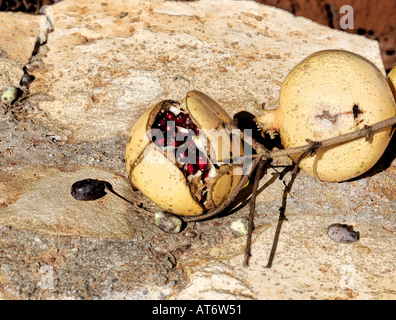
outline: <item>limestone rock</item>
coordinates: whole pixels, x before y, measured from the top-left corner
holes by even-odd
[[[52,6],[55,30],[50,34],[47,46],[50,50],[43,58],[44,66],[33,73],[37,80],[31,86],[32,93],[45,92],[49,99],[40,103],[40,107],[47,115],[45,123],[63,128],[66,135],[77,141],[94,141],[118,135],[126,135],[134,122],[148,106],[162,99],[181,99],[189,89],[196,89],[209,95],[222,105],[231,115],[241,107],[254,114],[258,114],[263,104],[270,108],[276,107],[280,87],[273,81],[282,81],[294,65],[310,54],[321,49],[340,48],[362,54],[384,71],[377,43],[363,37],[349,35],[320,25],[303,18],[296,18],[283,11],[249,1],[217,1],[205,0],[188,2],[160,1],[133,1],[118,3],[105,3],[94,0],[84,0],[79,2],[63,1]]]
[[[21,79],[24,73],[22,69],[29,63],[35,51],[40,43],[44,43],[49,30],[49,23],[47,17],[42,15],[30,15],[17,12],[0,12],[0,93],[9,86],[19,87]]]
[[[8,87],[12,86],[15,87],[19,87],[19,84],[24,73],[23,72],[21,64],[16,61],[6,58],[1,58],[0,56],[0,71],[1,69],[0,78],[0,94]]]
[[[0,12],[0,58],[3,56],[18,62],[23,66],[28,64],[34,50],[37,40],[40,35],[40,22],[43,16],[29,15],[22,13],[4,12]],[[46,21],[41,22],[43,26]]]
[[[239,237],[230,230],[230,223],[249,214],[244,199],[240,198],[234,211],[212,220],[189,224],[178,234],[165,233],[155,226],[150,216],[141,215],[128,204],[109,194],[96,201],[77,201],[69,195],[72,183],[87,177],[108,180],[117,192],[148,207],[153,205],[138,192],[131,192],[125,173],[124,150],[130,127],[148,106],[163,99],[180,99],[192,88],[212,96],[232,115],[244,109],[256,115],[264,108],[276,108],[280,83],[295,65],[309,54],[322,49],[341,48],[362,54],[384,71],[377,42],[331,29],[277,9],[250,1],[212,0],[190,1],[137,0],[113,3],[99,0],[67,0],[50,7],[55,30],[49,33],[48,21],[40,28],[41,20],[23,15],[12,16],[36,22],[36,31],[26,37],[27,48],[40,33],[47,36],[30,65],[35,79],[30,88],[34,98],[27,100],[37,106],[26,119],[0,122],[0,298],[39,299],[186,299],[199,298],[216,299],[361,298],[382,299],[395,298],[396,292],[393,248],[396,244],[395,193],[395,165],[392,145],[378,165],[362,178],[338,184],[320,182],[302,173],[295,182],[286,212],[289,221],[285,221],[272,270],[265,267],[278,217],[283,183],[278,179],[258,196],[252,259],[249,269],[241,268],[245,237]],[[335,243],[326,234],[326,228],[333,223],[348,223],[361,233],[360,240],[350,244]],[[18,47],[13,45],[14,39],[1,37],[0,48],[11,48],[7,58],[22,66],[29,60],[30,48],[20,57],[13,56]],[[8,24],[4,30],[11,34],[15,27]],[[261,187],[271,176],[261,181]]]
[[[182,291],[171,297],[171,299],[260,299],[264,300],[293,299],[361,299],[383,300],[395,299],[396,282],[391,271],[391,262],[395,258],[393,248],[394,236],[390,233],[384,234],[380,228],[357,221],[354,226],[362,235],[362,240],[352,244],[339,244],[329,238],[324,227],[334,222],[334,218],[315,215],[305,212],[305,214],[289,217],[283,226],[281,236],[282,241],[278,247],[274,262],[271,268],[266,268],[276,225],[258,230],[253,241],[252,257],[248,268],[243,267],[245,238],[239,238],[213,251],[211,257],[203,261],[189,262],[185,268],[190,282]],[[373,290],[373,288],[383,288],[380,290]]]
[[[80,236],[100,238],[130,238],[134,236],[135,230],[128,220],[128,214],[131,210],[131,206],[119,199],[111,193],[96,201],[78,201],[71,196],[70,187],[74,182],[88,178],[105,180],[111,183],[118,190],[129,190],[129,184],[125,182],[124,178],[118,176],[113,173],[91,167],[76,168],[73,172],[62,172],[56,169],[32,167],[25,171],[19,172],[10,179],[9,175],[3,175],[0,185],[1,195],[0,201],[7,206],[0,213],[0,224],[25,229],[46,232],[50,234],[64,236]]]

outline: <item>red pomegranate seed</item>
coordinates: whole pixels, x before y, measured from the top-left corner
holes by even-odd
[[[167,121],[167,124],[165,128],[166,133],[168,136],[172,136],[176,137],[177,129],[176,131],[175,122],[173,121]]]
[[[176,131],[175,130],[175,126],[171,124],[167,124],[166,128],[164,129],[168,132]]]
[[[167,146],[171,146],[176,147],[176,141],[172,139],[168,139],[170,140],[167,140]]]
[[[199,170],[203,172],[206,168],[208,164],[208,161],[206,157],[202,155],[200,155],[199,157],[198,155],[197,162],[197,166]]]
[[[186,143],[185,142],[187,148],[193,150],[197,149],[196,148],[195,143],[191,140],[187,140]]]
[[[177,130],[176,140],[182,142],[186,142],[189,135],[190,134],[180,131]]]
[[[187,175],[192,175],[196,173],[195,169],[193,164],[187,164],[185,167],[185,171]]]
[[[193,148],[189,148],[185,142],[178,150],[177,153],[177,157],[179,161],[183,163],[187,163],[196,164],[196,149],[194,144],[193,143]]]
[[[171,121],[175,120],[175,115],[170,111],[166,111],[165,113],[165,117],[166,119]]]
[[[175,122],[176,120],[176,125],[181,126],[183,126],[183,123],[184,119],[187,115],[183,113],[179,113],[176,117]]]
[[[156,137],[157,133],[158,135],[160,130],[159,129],[152,129],[151,132],[152,137]]]
[[[179,147],[180,146],[182,142],[180,141],[175,140],[175,138],[173,135],[171,138],[167,139],[167,146]]]
[[[181,152],[177,154],[177,157],[179,161],[185,163],[187,159],[186,158],[188,157],[188,153],[186,149],[184,152]]]
[[[164,132],[159,129],[152,129],[151,132],[151,137],[152,141],[156,143],[157,145],[162,146],[163,146],[165,142],[164,133]]]
[[[153,127],[162,129],[165,128],[166,124],[166,120],[163,118],[159,118],[161,119],[156,119],[155,123],[154,123]]]
[[[186,128],[190,128],[191,130],[191,127],[189,126],[193,125],[193,123],[191,119],[187,114],[183,121],[183,126]]]
[[[152,134],[153,140],[159,147],[171,146],[178,147],[185,143],[186,149],[180,157],[189,158],[185,160],[197,166],[193,169],[190,165],[190,169],[196,172],[199,170],[203,171],[207,163],[203,164],[208,159],[201,159],[202,163],[199,165],[195,164],[196,158],[195,156],[196,152],[196,148],[195,143],[188,137],[194,136],[193,131],[195,135],[199,134],[199,130],[195,124],[192,121],[188,114],[180,112],[177,116],[172,112],[168,110],[161,110],[157,115],[157,116],[152,127],[153,129]],[[180,132],[176,126],[188,129]],[[160,129],[166,138],[162,138],[159,134]]]

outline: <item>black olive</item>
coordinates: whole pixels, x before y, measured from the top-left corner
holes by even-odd
[[[105,183],[102,181],[94,179],[85,179],[75,182],[71,187],[71,194],[75,199],[80,200],[94,200],[98,199],[102,197],[106,194],[105,189]]]

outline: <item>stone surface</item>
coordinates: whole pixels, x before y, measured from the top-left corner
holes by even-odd
[[[269,202],[258,207],[258,220],[261,226],[256,232],[253,241],[252,257],[248,268],[243,267],[245,238],[240,237],[212,250],[203,263],[203,258],[194,261],[183,259],[188,277],[188,284],[186,288],[171,299],[335,299],[394,299],[396,294],[396,282],[394,277],[395,255],[393,248],[394,232],[383,232],[386,227],[394,229],[395,223],[386,223],[389,219],[394,221],[395,202],[377,193],[378,198],[368,205],[366,198],[368,194],[375,195],[362,190],[373,187],[382,181],[382,177],[369,178],[339,185],[320,183],[315,185],[316,190],[312,189],[311,178],[301,176],[297,181],[287,205],[288,219],[283,225],[277,252],[271,268],[266,268],[276,227],[276,208],[280,206],[280,201]],[[353,229],[360,232],[360,240],[354,243],[344,244],[333,241],[327,234],[327,227],[336,221],[353,225]],[[392,182],[385,186],[391,190],[395,190]],[[386,212],[391,214],[384,219],[379,216]],[[341,200],[340,194],[346,195],[347,199]],[[336,204],[335,197],[341,203]],[[266,202],[260,199],[260,203]]]
[[[1,194],[3,195],[2,202],[7,203],[7,207],[2,210],[0,216],[0,224],[52,234],[64,236],[80,236],[102,238],[132,238],[136,231],[123,214],[128,211],[129,205],[110,193],[106,196],[96,201],[78,201],[71,197],[70,187],[74,182],[87,178],[105,180],[111,183],[115,189],[124,194],[128,193],[129,187],[124,178],[103,170],[99,170],[92,167],[74,168],[72,172],[63,172],[58,169],[41,167],[30,167],[30,175],[19,176],[23,173],[18,171],[15,175],[6,174],[2,176]]]
[[[195,89],[205,92],[221,104],[231,113],[241,106],[256,115],[264,102],[267,107],[276,107],[279,88],[273,80],[282,81],[290,69],[303,58],[318,50],[333,48],[347,48],[369,58],[383,70],[377,43],[358,36],[353,36],[326,28],[302,18],[294,18],[285,12],[251,2],[219,1],[176,2],[170,1],[127,1],[114,3],[105,3],[84,0],[77,5],[73,2],[65,1],[53,6],[55,30],[49,35],[48,44],[49,51],[43,59],[43,65],[33,73],[37,78],[30,89],[35,92],[44,92],[49,99],[40,103],[41,110],[46,113],[43,125],[56,126],[73,141],[92,141],[127,134],[132,124],[148,106],[162,99],[181,99],[189,89]]]
[[[0,94],[4,92],[9,86],[18,87],[21,79],[23,75],[23,72],[21,64],[11,59],[5,58],[1,58],[0,56],[0,67],[2,71],[0,75]]]
[[[29,15],[27,19],[26,14],[21,13],[1,12],[0,35],[0,58],[3,56],[18,62],[24,66],[29,62],[37,40],[40,34],[40,22],[44,16]]]
[[[305,299],[394,299],[396,284],[393,272],[394,252],[389,242],[395,237],[389,232],[386,236],[379,227],[367,227],[363,223],[355,222],[354,229],[358,229],[363,235],[362,240],[356,244],[342,245],[331,240],[326,234],[324,227],[332,223],[334,218],[305,213],[304,215],[290,217],[282,229],[281,242],[278,248],[274,264],[270,269],[265,267],[271,248],[275,225],[259,230],[253,242],[253,255],[248,268],[243,267],[243,252],[245,240],[234,241],[221,248],[220,257],[215,254],[204,263],[200,261],[185,268],[189,277],[189,283],[185,289],[171,299]]]
[[[274,81],[282,81],[295,64],[311,53],[321,49],[341,48],[362,54],[384,71],[377,42],[331,29],[277,9],[250,1],[125,1],[115,4],[94,0],[60,2],[50,7],[55,29],[28,62],[28,69],[36,78],[30,87],[32,96],[24,102],[25,112],[1,115],[0,130],[0,298],[9,299],[229,299],[286,299],[291,298],[314,299],[387,299],[396,297],[395,268],[395,183],[396,170],[394,140],[378,165],[364,176],[349,182],[334,184],[320,182],[302,173],[297,178],[288,201],[286,213],[288,220],[284,224],[272,269],[265,269],[277,221],[284,182],[277,180],[258,195],[252,258],[249,268],[242,268],[245,237],[236,236],[230,227],[232,222],[248,216],[246,198],[251,187],[244,190],[232,210],[215,219],[188,224],[180,234],[166,234],[153,224],[152,217],[109,194],[96,201],[78,201],[70,196],[72,182],[87,178],[103,179],[111,183],[117,192],[151,210],[158,209],[138,192],[131,190],[125,173],[124,150],[130,127],[149,105],[166,98],[181,99],[189,89],[201,90],[214,98],[232,115],[243,109],[257,115],[263,107],[275,108],[280,88]],[[360,233],[360,240],[350,244],[333,242],[325,233],[331,223],[346,223]],[[0,47],[12,48],[14,41],[1,40]],[[36,30],[46,33],[49,26]],[[261,183],[261,187],[270,178],[270,174]],[[28,22],[31,16],[22,15]]]

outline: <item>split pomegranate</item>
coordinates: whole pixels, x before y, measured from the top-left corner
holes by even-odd
[[[181,101],[165,100],[156,104],[140,117],[133,127],[126,148],[126,163],[129,178],[132,184],[154,202],[167,211],[180,215],[199,215],[221,204],[236,187],[241,178],[243,161],[235,161],[243,156],[243,148],[241,139],[233,137],[225,126],[232,120],[223,109],[214,101],[203,93],[192,91]]]

